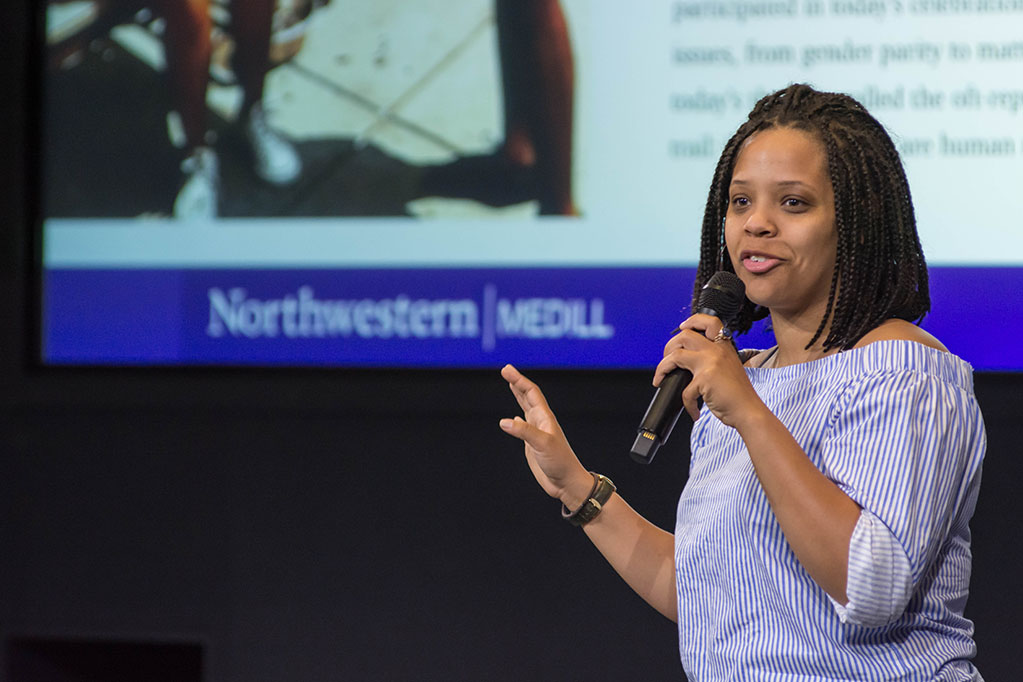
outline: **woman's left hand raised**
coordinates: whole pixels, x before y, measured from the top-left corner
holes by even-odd
[[[746,376],[742,363],[731,341],[726,338],[714,341],[723,326],[719,319],[710,315],[698,314],[687,319],[680,327],[681,331],[670,339],[664,348],[664,357],[656,368],[653,384],[658,387],[666,375],[677,368],[688,369],[694,377],[682,394],[683,403],[687,412],[695,422],[699,415],[698,398],[702,398],[706,406],[725,424],[735,427],[742,416],[763,405]]]
[[[547,494],[562,501],[569,509],[575,509],[585,501],[593,483],[593,477],[580,462],[573,451],[539,387],[511,365],[506,365],[501,371],[524,414],[524,418],[502,419],[499,426],[506,432],[522,440],[525,445],[525,455],[529,466],[537,481]]]

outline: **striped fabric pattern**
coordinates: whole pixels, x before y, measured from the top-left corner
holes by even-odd
[[[969,520],[975,508],[986,441],[982,417],[974,396],[971,366],[957,357],[911,341],[882,341],[807,363],[774,369],[746,369],[757,393],[794,436],[817,467],[863,508],[850,547],[847,605],[836,604],[805,572],[786,542],[756,476],[743,441],[705,409],[693,428],[689,479],[679,501],[675,537],[680,649],[683,666],[692,682],[735,680],[795,680],[976,681],[982,679],[970,661],[975,653],[972,623],[963,616],[971,568]]]

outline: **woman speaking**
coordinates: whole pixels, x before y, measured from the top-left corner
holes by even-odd
[[[689,479],[680,496],[674,534],[653,526],[628,506],[607,478],[587,470],[572,451],[538,387],[509,365],[502,371],[525,416],[500,420],[501,429],[525,442],[526,461],[545,492],[561,501],[563,517],[580,526],[624,580],[654,608],[678,623],[682,667],[693,680],[982,680],[971,661],[975,652],[972,623],[964,617],[971,563],[969,521],[975,508],[986,439],[969,366],[916,324],[929,309],[927,270],[917,234],[908,184],[896,149],[881,125],[853,98],[796,84],[761,99],[727,144],[717,165],[705,211],[695,292],[718,270],[734,272],[746,286],[746,299],[733,331],[747,331],[754,320],[769,316],[777,346],[738,354],[719,318],[703,314],[692,315],[669,342],[652,381],[658,386],[670,371],[683,367],[694,375],[681,398],[693,420]]]

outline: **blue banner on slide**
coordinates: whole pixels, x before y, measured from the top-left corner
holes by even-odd
[[[686,317],[694,273],[691,268],[541,268],[439,269],[49,269],[44,278],[42,362],[63,365],[238,365],[489,368],[512,362],[528,367],[602,368],[653,368],[672,329]],[[967,297],[963,291],[1017,291],[1023,283],[1023,270],[1012,268],[931,268],[933,311],[923,325],[979,370],[1019,370],[1023,363],[1005,349],[1010,335],[984,333],[989,321],[1018,321],[1020,304],[1008,296]],[[766,347],[772,344],[770,333],[761,329],[738,339],[742,347]]]

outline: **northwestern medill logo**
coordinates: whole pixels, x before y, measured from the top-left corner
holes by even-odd
[[[319,299],[311,286],[303,286],[278,298],[254,298],[243,288],[208,288],[209,314],[206,335],[212,338],[343,338],[350,337],[387,339],[392,338],[432,339],[453,338],[480,338],[485,351],[493,350],[500,338],[605,340],[614,337],[614,327],[604,321],[604,301],[600,299],[542,297],[522,298],[499,298],[495,285],[489,284],[484,288],[482,306],[473,299],[415,299],[404,294],[382,299]]]

